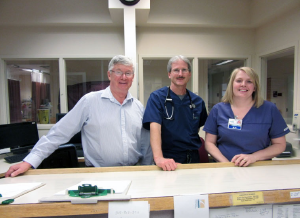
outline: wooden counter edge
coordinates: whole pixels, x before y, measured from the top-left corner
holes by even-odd
[[[50,203],[31,204],[9,205],[0,205],[0,212],[1,214],[5,213],[6,217],[31,217],[54,216],[83,215],[90,214],[108,214],[108,205],[109,201],[100,201],[96,204],[71,204],[70,202]],[[277,204],[296,203],[300,203],[300,198],[290,198],[290,192],[300,191],[300,189],[289,189],[287,190],[278,190],[262,191],[264,196],[264,204]],[[174,210],[174,206],[173,197],[158,197],[156,198],[148,198],[130,199],[133,201],[148,201],[151,211]],[[209,207],[214,208],[227,207],[232,206],[231,199],[231,195],[234,193],[222,193],[220,194],[209,194]],[[237,192],[240,193],[248,193],[246,192]]]
[[[76,168],[72,168],[40,169],[31,169],[22,175],[30,175],[51,174],[55,174],[78,173],[91,173],[112,172],[141,171],[145,171],[162,170],[155,165],[142,165],[140,166],[131,166],[109,167],[90,167]],[[232,163],[201,163],[197,164],[179,164],[177,170],[188,169],[210,168],[231,167],[237,167]],[[293,160],[282,160],[264,161],[260,161],[253,164],[247,167],[249,167],[275,165],[299,164],[300,164],[300,159],[295,159]],[[4,177],[5,173],[1,173],[0,178]]]

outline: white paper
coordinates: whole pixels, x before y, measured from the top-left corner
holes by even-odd
[[[126,180],[122,181],[82,181],[79,183],[68,188],[67,190],[78,190],[78,186],[80,186],[83,184],[90,184],[93,186],[97,185],[97,188],[100,189],[113,189],[115,192],[115,194],[121,194],[125,192],[127,192],[128,189],[131,183],[131,181],[129,180]],[[54,195],[64,195],[66,194],[66,190],[63,190],[59,192]]]
[[[10,153],[11,151],[11,149],[9,148],[3,148],[5,149],[0,149],[0,154],[6,153]]]
[[[14,199],[18,197],[19,196],[31,191],[44,185],[44,183],[16,183],[14,184],[1,184],[0,187],[0,194],[3,196],[0,198],[0,202],[1,202],[8,199]]]
[[[205,218],[209,218],[209,208],[208,195],[184,195],[180,196],[174,196],[174,218],[184,218],[182,217],[191,218],[200,218],[198,217]]]
[[[299,204],[295,204],[293,205],[273,205],[273,218],[284,218],[289,217],[296,218],[300,218],[300,206]]]
[[[122,202],[118,201],[120,202],[109,202],[108,214],[108,218],[149,218],[150,216],[150,206],[147,201],[136,201]]]
[[[255,205],[253,206],[242,206],[228,207],[224,208],[210,209],[210,218],[259,218],[272,218],[272,205]]]
[[[300,191],[296,191],[298,192],[290,192],[290,198],[300,198]]]

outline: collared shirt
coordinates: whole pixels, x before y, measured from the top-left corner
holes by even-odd
[[[41,162],[58,148],[62,144],[68,142],[71,137],[81,130],[82,143],[86,164],[88,166],[102,167],[113,166],[123,166],[134,165],[138,163],[145,165],[153,163],[153,157],[150,142],[150,132],[142,127],[142,121],[144,110],[143,105],[128,92],[127,96],[122,105],[114,98],[109,87],[104,90],[89,93],[82,97],[72,110],[63,117],[57,124],[52,127],[47,135],[42,137],[35,146],[30,153],[24,160],[36,168]]]

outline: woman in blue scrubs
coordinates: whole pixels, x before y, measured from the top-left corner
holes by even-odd
[[[246,67],[236,68],[232,73],[230,80],[225,94],[221,103],[216,104],[211,111],[203,129],[206,133],[205,142],[205,148],[213,157],[217,162],[233,162],[237,166],[246,166],[257,161],[270,159],[280,154],[285,150],[286,144],[285,135],[289,133],[290,131],[275,104],[264,100],[261,96],[259,80],[258,76],[252,68]]]

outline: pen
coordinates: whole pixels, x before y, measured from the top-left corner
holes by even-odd
[[[14,199],[8,199],[3,201],[0,203],[3,205],[9,204],[14,202]]]
[[[14,201],[14,199],[8,199],[1,202],[1,204],[5,204],[3,205],[8,204],[15,202]],[[0,197],[2,197],[2,194],[0,194]]]

